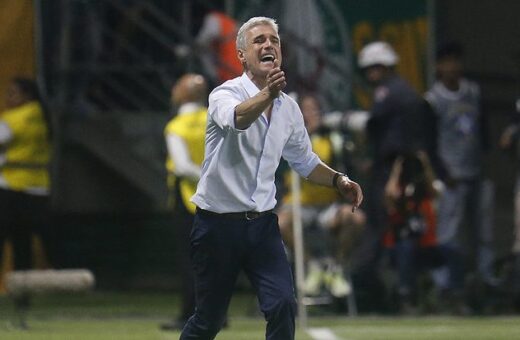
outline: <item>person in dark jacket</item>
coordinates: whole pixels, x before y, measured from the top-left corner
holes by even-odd
[[[368,224],[354,264],[354,271],[358,272],[363,282],[373,282],[372,278],[377,267],[375,265],[382,251],[381,239],[388,222],[388,217],[384,204],[384,191],[394,162],[398,157],[421,150],[428,155],[434,154],[435,145],[434,138],[434,131],[430,129],[435,126],[432,113],[424,99],[401,77],[394,70],[400,59],[393,48],[386,42],[378,41],[367,45],[359,52],[358,63],[367,81],[373,89],[373,104],[367,124],[367,135],[372,154],[372,161],[369,192],[367,205],[368,211]]]

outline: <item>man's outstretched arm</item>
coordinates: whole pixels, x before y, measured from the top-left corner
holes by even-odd
[[[350,200],[353,206],[352,210],[353,212],[359,207],[363,200],[363,195],[362,190],[358,183],[351,180],[345,175],[334,170],[322,162],[320,162],[311,172],[307,178],[309,180],[317,184],[337,188],[342,196]]]

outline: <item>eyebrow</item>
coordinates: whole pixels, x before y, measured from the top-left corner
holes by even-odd
[[[273,39],[278,42],[280,41],[280,39],[278,35],[274,35],[270,34],[268,36],[269,39]],[[266,34],[260,34],[254,37],[253,37],[252,41],[255,41],[260,38],[265,38],[266,36]]]

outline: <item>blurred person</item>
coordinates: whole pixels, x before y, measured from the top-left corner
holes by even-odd
[[[258,296],[259,304],[267,322],[265,339],[294,340],[295,326],[294,322],[296,305],[291,270],[284,250],[277,217],[273,212],[276,202],[275,172],[282,156],[302,176],[316,183],[337,188],[344,195],[353,200],[353,211],[362,203],[362,189],[345,175],[329,168],[312,152],[311,145],[298,104],[282,91],[286,85],[284,73],[280,68],[282,60],[277,24],[272,18],[256,17],[248,20],[238,31],[236,48],[244,71],[243,75],[226,82],[214,90],[209,97],[208,120],[205,144],[205,157],[196,194],[191,198],[197,207],[191,238],[192,257],[196,279],[196,310],[183,329],[181,339],[213,339],[221,328],[239,273],[244,270]]]
[[[181,282],[181,303],[180,314],[177,319],[160,325],[162,330],[181,330],[188,319],[193,313],[195,309],[194,277],[189,256],[189,237],[195,213],[195,205],[189,200],[195,192],[197,183],[200,178],[202,161],[204,156],[204,140],[207,118],[206,98],[207,94],[207,83],[204,77],[198,74],[185,74],[173,86],[171,96],[173,105],[178,108],[177,114],[167,124],[164,131],[168,153],[166,165],[168,173],[168,182],[171,198],[169,204],[173,210],[177,233],[176,240],[176,256]]]
[[[358,63],[368,83],[373,89],[373,101],[366,129],[369,147],[372,154],[372,161],[369,178],[370,185],[367,206],[368,224],[359,251],[355,257],[356,262],[354,270],[362,286],[369,287],[376,294],[381,294],[381,287],[372,285],[382,282],[373,279],[378,277],[378,268],[377,264],[382,253],[381,239],[388,223],[388,216],[384,204],[384,191],[394,163],[397,158],[418,150],[425,150],[429,156],[433,147],[433,137],[430,131],[434,125],[428,124],[432,119],[432,115],[426,110],[427,105],[420,95],[401,77],[396,73],[395,68],[399,60],[398,55],[387,42],[377,41],[368,44],[359,52]]]
[[[436,215],[434,202],[439,192],[435,185],[435,175],[428,157],[422,150],[418,152],[397,157],[395,161],[388,181],[385,188],[385,204],[389,218],[389,225],[383,239],[385,247],[390,250],[391,256],[397,268],[398,276],[398,293],[400,312],[406,314],[415,314],[417,310],[417,279],[420,271],[437,267],[441,264],[441,258],[437,248],[436,235]]]
[[[46,247],[51,239],[48,230],[50,181],[48,168],[50,159],[50,130],[47,117],[41,102],[36,83],[32,79],[16,77],[10,83],[7,89],[5,105],[7,109],[0,114],[0,263],[2,263],[3,247],[6,240],[10,240],[13,247],[14,261],[14,270],[32,269],[34,265],[33,245],[33,235],[38,234]]]
[[[239,76],[242,72],[242,66],[237,56],[235,41],[237,30],[237,24],[235,20],[224,12],[213,5],[207,5],[208,9],[204,17],[203,23],[195,39],[199,54],[206,72],[213,82],[218,85],[225,81]]]
[[[283,44],[285,64],[284,72],[288,75],[288,83],[285,91],[300,93],[314,93],[319,94],[327,91],[320,80],[325,73],[327,64],[326,51],[326,41],[325,24],[323,21],[321,10],[318,2],[314,0],[301,0],[297,1],[289,0],[281,0],[279,9],[282,13],[281,24],[284,28]],[[324,98],[320,98],[322,104],[327,104]]]
[[[321,289],[324,285],[333,297],[341,298],[349,294],[351,290],[350,285],[345,279],[343,267],[354,246],[355,241],[364,227],[365,217],[363,212],[352,213],[352,204],[340,202],[341,197],[337,191],[332,188],[320,186],[304,180],[301,184],[302,223],[308,237],[306,243],[308,272],[304,289],[306,294],[317,295],[321,293]],[[334,166],[335,156],[329,130],[322,125],[322,113],[317,96],[312,94],[303,94],[299,100],[299,105],[303,115],[304,123],[310,138],[313,150],[323,162],[330,166]],[[277,212],[279,220],[280,230],[285,243],[292,251],[293,247],[293,237],[292,192],[289,190],[283,199],[283,204]],[[285,182],[290,184],[290,172],[288,172]],[[333,249],[330,248],[329,243],[333,243]]]
[[[516,308],[520,310],[520,168],[518,163],[520,159],[520,96],[516,102],[516,113],[512,121],[504,130],[501,134],[499,142],[499,146],[503,149],[512,152],[516,159],[517,163],[517,168],[516,183],[514,187],[514,238],[511,251],[513,263],[511,285],[516,307]]]
[[[492,213],[493,185],[483,177],[483,159],[487,146],[487,127],[486,116],[481,108],[481,96],[478,84],[463,77],[462,48],[459,43],[449,43],[439,48],[436,57],[437,80],[425,96],[433,108],[438,120],[438,153],[442,169],[438,177],[445,183],[445,188],[439,200],[437,239],[447,261],[448,275],[444,280],[440,275],[437,282],[445,292],[447,301],[452,304],[456,313],[470,312],[465,305],[464,287],[466,270],[463,262],[469,262],[468,250],[475,250],[476,272],[484,283],[491,286],[497,285],[492,270],[493,257],[492,244]],[[462,244],[464,227],[466,225],[469,243]]]

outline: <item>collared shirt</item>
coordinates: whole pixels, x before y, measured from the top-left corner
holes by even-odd
[[[282,156],[290,166],[302,176],[306,178],[321,161],[312,150],[310,140],[304,125],[302,113],[294,100],[284,93],[274,100],[270,121],[268,121],[264,113],[245,130],[240,130],[235,127],[235,107],[260,91],[245,73],[241,76],[228,81],[216,88],[209,96],[208,121],[205,144],[205,159],[202,166],[202,174],[195,194],[191,200],[200,208],[219,213],[250,211],[266,211],[274,208],[276,204],[275,172]]]

